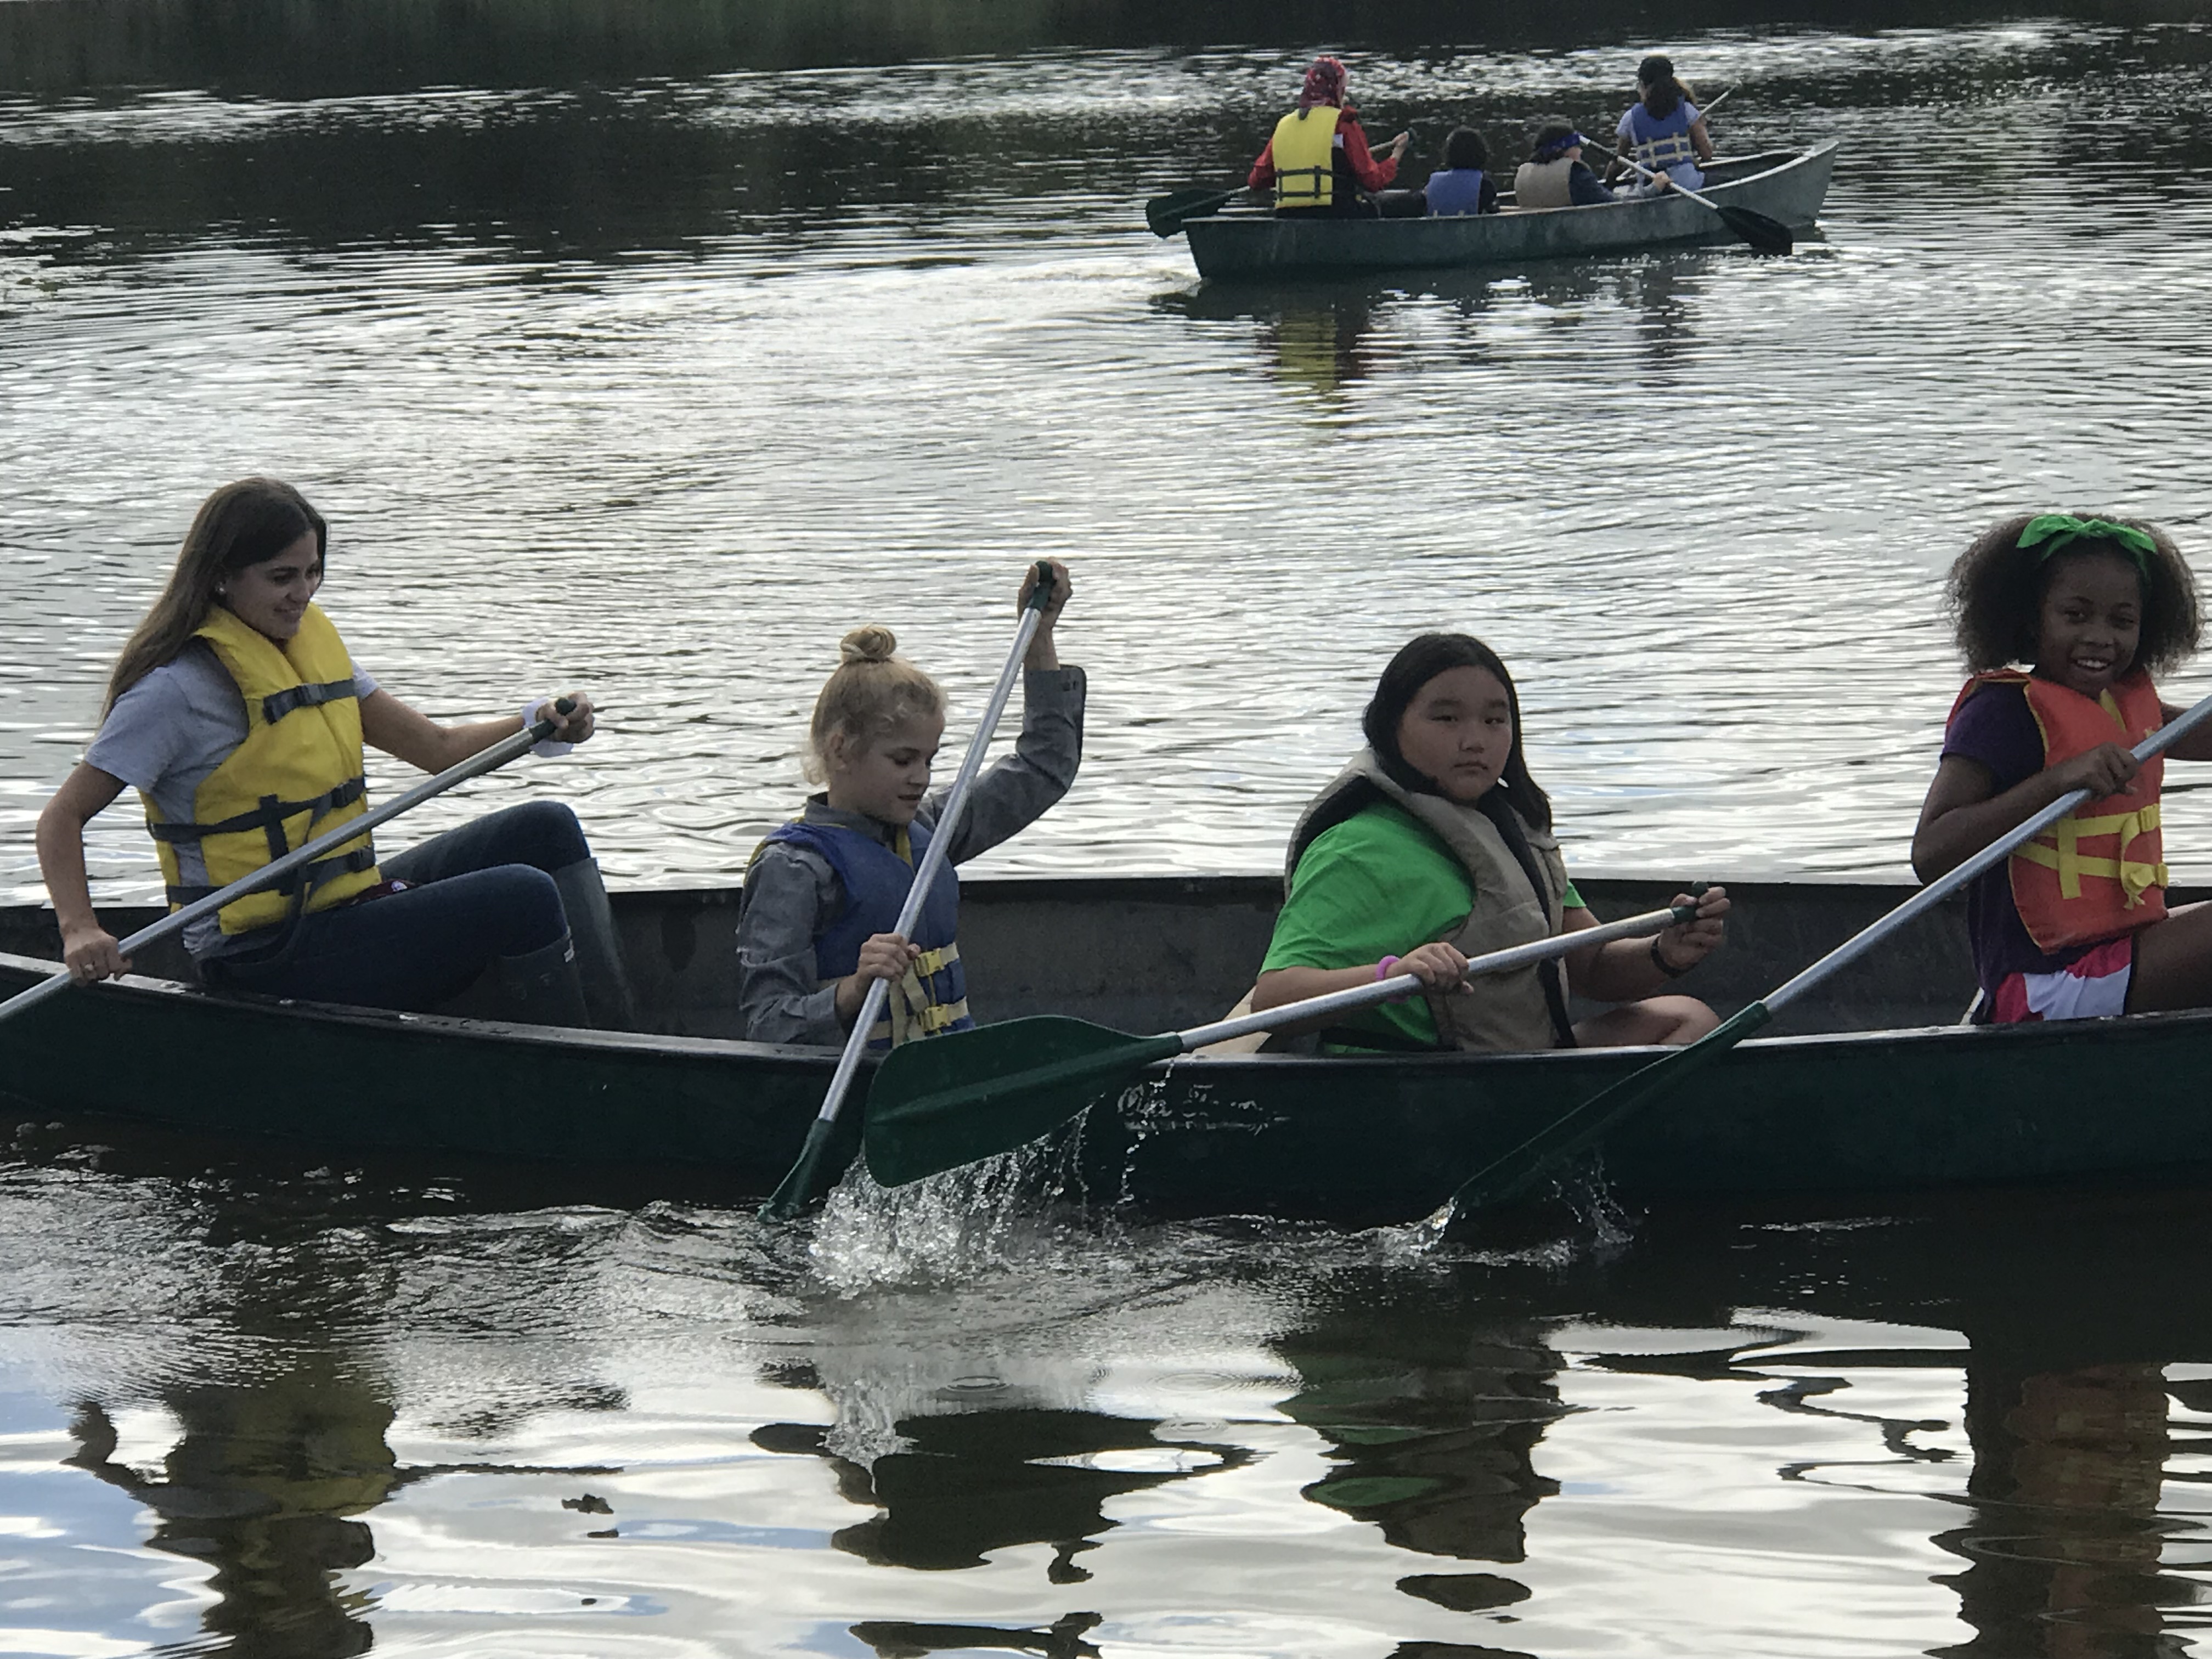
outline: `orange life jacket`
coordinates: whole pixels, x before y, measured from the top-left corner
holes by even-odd
[[[2164,760],[2156,757],[2142,764],[2125,791],[2089,801],[2014,852],[2008,864],[2015,906],[2033,941],[2045,952],[2120,936],[2164,919],[2169,873],[2162,860],[2160,794]],[[1982,686],[1993,684],[2021,684],[2042,737],[2045,769],[2111,741],[2130,748],[2165,723],[2161,702],[2145,672],[2133,672],[2096,699],[2015,670],[1978,674],[1964,687],[1952,711],[1952,720]]]

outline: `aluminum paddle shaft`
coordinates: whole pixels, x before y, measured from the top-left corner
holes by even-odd
[[[1772,1020],[1775,1015],[1820,981],[1874,950],[2091,798],[2091,791],[2081,789],[2068,793],[1929,884],[1901,905],[1705,1036],[1630,1075],[1558,1115],[1528,1139],[1484,1167],[1462,1184],[1431,1220],[1442,1222],[1518,1198],[1633,1115],[1677,1089]],[[2132,752],[2139,763],[2160,753],[2212,715],[2212,697],[2208,697],[2136,744]]]
[[[1054,580],[1049,565],[1041,560],[1029,604],[1023,612],[1016,639],[959,768],[898,915],[894,932],[908,938],[939,871],[942,868],[985,755],[1050,599]],[[890,983],[879,978],[869,983],[822,1104],[808,1132],[800,1156],[760,1213],[770,1220],[787,1220],[808,1201],[816,1174],[869,1040],[869,1035],[887,1003]]]
[[[282,880],[286,876],[463,781],[502,767],[555,732],[556,724],[549,717],[438,774],[403,793],[283,854],[231,884],[179,908],[119,942],[118,953],[125,957],[175,934],[236,900]],[[67,988],[74,981],[67,969],[0,1004],[0,1021],[15,1016]],[[554,705],[564,715],[572,710],[574,703],[564,697]]]
[[[1320,1018],[1418,994],[1424,988],[1408,974],[1395,974],[1382,980],[1176,1033],[1184,1052],[1285,1024]],[[1651,935],[1696,918],[1695,903],[1645,913],[1607,924],[1560,934],[1471,958],[1465,970],[1468,978],[1510,971],[1621,939]]]
[[[2057,823],[2092,797],[2087,788],[2071,791],[1925,887],[1905,903],[1768,994],[1762,1001],[1769,1015],[1775,1014],[1826,975],[1863,956],[2010,854],[2021,845]],[[2142,740],[2130,751],[2139,763],[2160,753],[2212,715],[2212,696],[2209,696]]]

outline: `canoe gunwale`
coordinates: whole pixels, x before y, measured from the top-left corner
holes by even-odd
[[[757,1060],[835,1062],[838,1049],[810,1046],[766,1043],[738,1039],[543,1026],[469,1017],[388,1010],[246,994],[216,994],[182,981],[129,974],[94,987],[76,988],[80,994],[187,1001],[214,1008],[366,1030],[468,1036],[529,1047]],[[51,961],[0,951],[0,972],[47,973],[61,965]]]
[[[720,1060],[732,1063],[834,1064],[836,1048],[761,1042],[740,1039],[539,1026],[475,1018],[394,1011],[246,994],[219,995],[177,980],[133,975],[79,991],[99,996],[175,1000],[270,1018],[399,1033],[471,1038],[497,1044],[587,1051],[613,1058],[625,1054]],[[1500,1073],[1530,1067],[1581,1067],[1595,1060],[1620,1067],[1656,1060],[1670,1050],[1645,1046],[1502,1053],[1439,1052],[1328,1055],[1264,1053],[1216,1056],[1189,1054],[1155,1062],[1134,1074],[1162,1079],[1176,1069],[1200,1068],[1208,1079],[1226,1079],[1244,1073],[1327,1071],[1332,1075],[1439,1072]],[[2202,1024],[2212,1029],[2212,1009],[2160,1011],[2087,1020],[1977,1025],[1951,1024],[1756,1036],[1736,1045],[1737,1053],[1790,1057],[1899,1044],[1918,1047],[1978,1042],[1994,1043],[2077,1042],[2087,1035]],[[44,974],[59,966],[52,961],[0,951],[0,973]]]

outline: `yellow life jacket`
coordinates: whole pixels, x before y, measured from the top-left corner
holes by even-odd
[[[166,822],[150,794],[141,793],[173,909],[207,896],[367,810],[361,721],[350,657],[337,631],[318,607],[309,605],[294,638],[281,647],[221,605],[194,635],[206,641],[243,695],[248,728],[246,738],[197,787],[191,822]],[[224,905],[219,913],[221,931],[231,936],[283,922],[295,913],[326,909],[380,884],[373,844],[366,834],[276,884]],[[184,884],[175,848],[185,842],[198,842],[206,869],[206,885]]]
[[[1272,162],[1275,170],[1274,207],[1296,210],[1331,207],[1334,200],[1335,137],[1340,111],[1332,106],[1317,106],[1290,112],[1278,122],[1272,140]]]

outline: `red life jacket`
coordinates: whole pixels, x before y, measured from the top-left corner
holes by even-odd
[[[2164,759],[2156,757],[2143,763],[2125,791],[2091,800],[2015,851],[2008,863],[2015,906],[2033,941],[2045,952],[2120,936],[2164,919],[2168,871],[2162,860],[2160,795]],[[2146,672],[2136,670],[2097,699],[2016,670],[1979,674],[1968,682],[1953,707],[1952,720],[1984,684],[2020,684],[2041,733],[2045,769],[2111,741],[2130,748],[2165,723],[2161,702]]]

